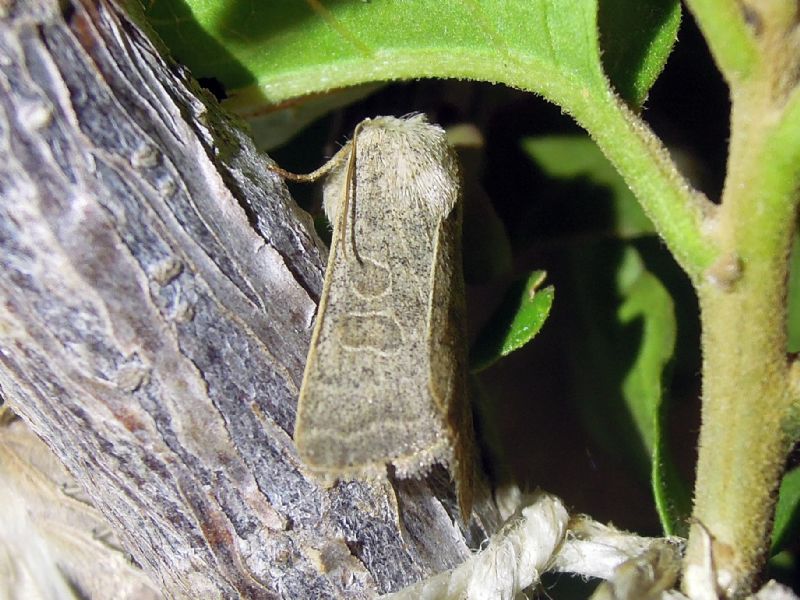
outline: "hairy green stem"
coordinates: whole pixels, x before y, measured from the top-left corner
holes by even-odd
[[[580,102],[574,101],[571,110],[576,119],[589,133],[606,156],[625,179],[677,261],[694,281],[718,258],[718,247],[703,229],[703,225],[714,211],[715,207],[704,195],[692,188],[677,169],[668,152],[646,123],[633,113],[617,98],[587,104],[584,111]]]
[[[758,62],[758,51],[751,28],[748,24],[746,15],[740,2],[736,0],[686,0],[686,4],[694,15],[718,66],[728,81],[733,82],[747,76]]]
[[[786,123],[776,118],[780,110],[763,90],[769,88],[765,82],[753,82],[734,91],[728,175],[722,205],[711,227],[723,253],[697,285],[703,326],[703,401],[694,511],[695,524],[691,530],[684,584],[691,597],[699,594],[705,568],[707,576],[710,555],[714,585],[723,597],[738,598],[750,592],[766,560],[776,493],[792,441],[785,425],[795,400],[786,353],[786,286],[791,245],[796,225],[798,169],[786,160],[796,155],[796,140],[787,148]]]
[[[795,0],[764,0],[752,3],[723,0],[687,0],[731,89],[732,107],[728,171],[721,207],[711,227],[722,251],[720,258],[697,284],[703,328],[703,401],[693,525],[690,534],[683,584],[690,597],[719,596],[738,599],[751,592],[767,559],[775,502],[787,453],[792,445],[797,406],[796,368],[787,361],[787,289],[790,247],[795,234],[800,180],[800,101],[797,83],[800,43],[796,27],[800,16]]]

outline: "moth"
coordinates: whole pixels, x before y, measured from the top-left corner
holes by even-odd
[[[472,418],[467,399],[465,311],[461,253],[461,197],[458,163],[441,127],[430,124],[421,113],[402,118],[380,117],[363,121],[357,126],[351,141],[320,171],[328,171],[323,192],[323,209],[334,227],[326,274],[301,388],[294,437],[300,457],[313,472],[329,478],[364,479],[383,477],[391,464],[400,478],[422,476],[435,463],[446,464],[454,477],[462,515],[468,516],[472,500],[473,460]]]

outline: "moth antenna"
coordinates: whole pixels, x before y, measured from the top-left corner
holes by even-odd
[[[350,221],[350,230],[351,245],[354,256],[359,264],[363,264],[356,247],[355,236],[355,207],[357,183],[356,174],[357,146],[357,138],[363,126],[368,120],[361,122],[356,126],[351,143],[350,161],[349,159],[348,168],[345,180],[344,193],[345,195],[339,217],[339,227],[341,234],[341,240],[343,251],[346,247],[346,225],[347,221],[346,217],[352,206],[352,217]],[[352,204],[351,201],[351,189],[352,191]]]
[[[356,248],[355,235],[355,209],[357,138],[364,124],[372,119],[366,119],[358,124],[354,131],[349,154],[350,158],[346,175],[342,208],[337,218],[337,227],[340,231],[343,253],[346,253],[346,218],[351,206],[351,189],[353,198],[352,204],[351,235],[351,245],[354,256],[359,264],[364,264]],[[269,169],[285,179],[301,183],[308,183],[313,182],[328,174],[341,163],[346,153],[343,148],[322,166],[307,174],[299,174],[288,171],[274,164],[268,165]]]
[[[332,169],[340,164],[343,156],[342,152],[337,152],[332,158],[323,165],[310,173],[304,174],[297,174],[286,170],[275,164],[268,165],[268,169],[285,179],[301,183],[307,183],[314,182],[329,173]]]

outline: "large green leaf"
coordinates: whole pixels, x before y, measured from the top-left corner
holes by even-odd
[[[362,83],[424,77],[464,78],[498,82],[538,92],[563,106],[586,102],[589,95],[608,102],[607,86],[601,63],[597,3],[591,0],[369,0],[274,0],[258,3],[247,0],[152,0],[145,8],[151,23],[179,59],[191,67],[197,76],[216,77],[230,89],[249,90],[240,96],[243,102],[276,102]],[[680,19],[679,3],[674,0],[650,0],[643,11],[638,0],[614,0],[602,11],[603,47],[618,89],[631,104],[639,106],[672,48]]]
[[[664,396],[664,375],[675,350],[676,326],[672,298],[656,277],[645,268],[637,254],[628,252],[618,275],[619,292],[623,300],[618,311],[619,323],[624,327],[638,321],[642,323],[642,334],[639,352],[622,383],[622,391],[637,429],[651,456],[651,479],[657,507],[664,529],[670,534],[682,527],[690,506],[688,491],[680,478],[668,452]]]
[[[676,327],[672,298],[661,283],[644,265],[636,249],[630,244],[609,242],[575,253],[573,261],[576,274],[576,288],[571,291],[577,296],[582,324],[577,352],[580,373],[576,374],[576,382],[587,427],[601,444],[649,476],[662,526],[667,533],[674,533],[680,530],[690,510],[689,496],[686,484],[681,479],[668,451],[664,397],[664,379],[674,351]]]

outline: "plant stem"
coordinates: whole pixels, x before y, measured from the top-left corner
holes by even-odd
[[[791,400],[788,385],[788,372],[781,342],[785,342],[781,307],[785,306],[777,261],[750,258],[734,290],[726,291],[711,283],[701,286],[700,296],[703,330],[704,363],[703,404],[694,516],[714,538],[714,559],[719,584],[734,598],[739,591],[747,591],[764,564],[775,497],[789,443],[782,426],[786,408]],[[695,527],[690,537],[689,564],[702,564],[704,548],[700,534]]]
[[[732,0],[687,0],[687,5],[694,15],[718,66],[728,81],[733,82],[749,74],[757,63],[759,58],[756,43],[746,21],[740,2]]]
[[[798,168],[787,163],[787,155],[796,156],[796,149],[776,142],[786,137],[774,99],[766,92],[767,83],[754,81],[734,89],[728,174],[721,208],[712,229],[722,251],[721,258],[697,284],[703,327],[703,404],[693,526],[690,535],[684,586],[691,597],[701,597],[702,573],[708,568],[709,542],[714,571],[710,575],[722,597],[737,598],[749,593],[765,563],[776,493],[791,440],[784,426],[795,398],[791,388],[786,353],[786,288],[789,252],[796,225]]]
[[[584,103],[577,98],[571,98],[570,109],[574,117],[589,133],[602,151],[624,178],[679,264],[693,280],[697,280],[719,255],[718,246],[706,234],[702,227],[716,208],[704,195],[692,188],[678,170],[665,147],[643,120],[635,114],[609,90],[609,98],[597,99]]]

